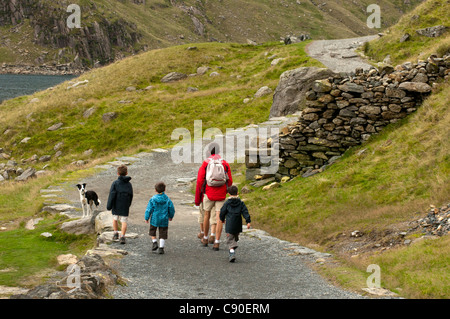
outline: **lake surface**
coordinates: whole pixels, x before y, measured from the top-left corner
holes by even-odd
[[[5,100],[20,96],[32,94],[32,93],[43,90],[61,83],[68,80],[75,78],[77,76],[69,75],[58,76],[48,75],[32,75],[0,74],[0,103]]]

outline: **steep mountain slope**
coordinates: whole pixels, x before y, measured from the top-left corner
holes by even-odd
[[[75,0],[70,2],[81,6],[81,29],[67,29],[66,20],[71,13],[66,11],[68,5],[66,1],[7,0],[0,3],[0,63],[15,64],[69,64],[66,68],[75,69],[108,63],[139,51],[186,43],[212,41],[245,43],[249,39],[256,42],[277,41],[288,35],[308,34],[313,38],[340,38],[377,33],[379,29],[369,29],[365,23],[369,14],[366,9],[372,0],[356,0],[352,1],[332,0],[321,3],[315,0],[302,1],[290,0],[229,0],[225,1],[163,0],[97,0],[93,1]],[[382,28],[392,25],[404,13],[412,9],[420,0],[403,1],[399,0],[380,0]]]
[[[374,41],[367,43],[364,49],[364,53],[376,62],[383,61],[389,54],[389,59],[394,65],[407,60],[413,62],[419,59],[426,59],[431,54],[436,54],[441,56],[450,51],[450,17],[449,13],[450,7],[450,0],[427,0],[410,12],[402,17],[399,22],[386,30],[384,36]],[[446,28],[430,37],[431,33],[427,36],[416,31],[436,26],[442,26]]]

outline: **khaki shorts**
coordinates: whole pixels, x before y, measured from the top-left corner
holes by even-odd
[[[213,211],[213,209],[214,207],[216,212],[220,212],[221,209],[225,202],[225,200],[219,201],[211,201],[205,194],[203,201],[203,207],[205,211]]]
[[[199,207],[199,212],[198,223],[203,223],[204,219],[204,214],[205,210],[203,208],[203,202],[202,202]],[[215,215],[216,214],[210,214],[210,225],[214,225],[217,224],[217,219]]]
[[[114,215],[113,213],[113,220],[118,221],[120,221],[122,223],[127,223],[128,221],[128,216],[124,216]]]

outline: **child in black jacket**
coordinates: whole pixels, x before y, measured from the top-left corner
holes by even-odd
[[[119,236],[118,231],[118,221],[120,221],[122,225],[121,230],[121,235],[119,241],[121,244],[125,244],[125,237],[130,207],[133,199],[133,189],[131,183],[130,184],[131,177],[127,176],[128,172],[126,165],[120,165],[117,170],[119,176],[117,180],[112,183],[108,199],[107,206],[107,210],[112,210],[113,220],[113,227],[114,231],[113,240],[117,240]]]
[[[230,195],[229,199],[225,202],[220,212],[220,219],[222,222],[226,222],[225,226],[225,230],[227,234],[227,244],[229,248],[229,261],[234,262],[236,258],[235,255],[235,250],[238,246],[237,247],[237,242],[239,239],[239,235],[242,231],[242,215],[247,223],[248,230],[251,226],[251,221],[249,213],[247,208],[244,202],[239,199],[238,194],[238,187],[234,185],[228,188],[228,192]]]

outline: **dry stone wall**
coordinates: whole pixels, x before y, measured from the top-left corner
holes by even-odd
[[[439,58],[432,56],[426,61],[418,61],[418,63],[405,63],[396,67],[386,66],[376,69],[367,70],[357,69],[353,75],[336,74],[313,82],[312,87],[305,93],[306,105],[299,118],[298,122],[286,128],[279,136],[279,155],[280,159],[279,170],[273,177],[280,181],[285,175],[291,178],[298,176],[308,177],[322,171],[325,167],[333,162],[338,158],[349,148],[360,144],[368,139],[371,135],[379,132],[387,125],[395,122],[414,112],[420,105],[425,97],[430,94],[435,83],[443,80],[447,81],[450,75],[450,55]],[[250,169],[255,169],[254,163]]]

